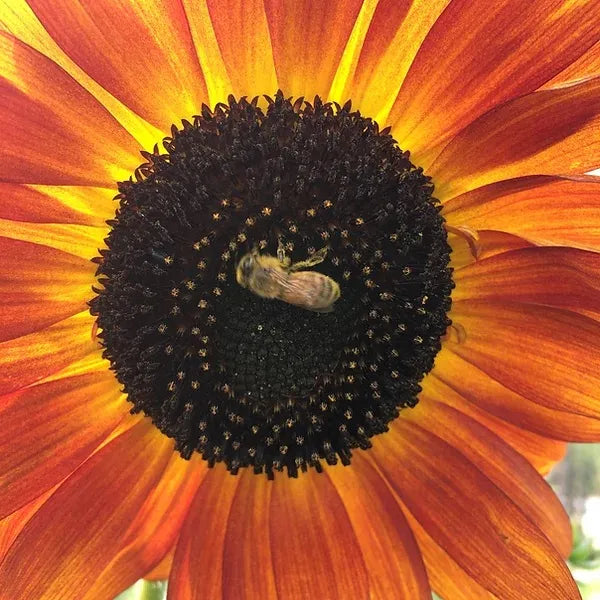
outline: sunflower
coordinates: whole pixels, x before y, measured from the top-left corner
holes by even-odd
[[[580,596],[564,562],[572,543],[568,517],[542,476],[562,457],[567,441],[600,441],[598,364],[600,341],[600,180],[584,173],[600,166],[600,2],[544,0],[464,1],[159,0],[131,1],[5,0],[0,7],[1,104],[0,303],[1,468],[0,589],[5,599],[110,599],[141,577],[167,579],[169,599],[429,599],[433,589],[445,599],[574,599]]]

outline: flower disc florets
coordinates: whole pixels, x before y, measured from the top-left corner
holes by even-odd
[[[416,405],[422,377],[430,370],[446,329],[452,283],[444,224],[429,179],[375,122],[334,103],[291,101],[278,93],[264,112],[256,101],[236,100],[207,109],[163,141],[166,153],[143,154],[148,161],[137,169],[135,179],[119,184],[119,206],[98,267],[99,290],[91,303],[106,355],[136,412],[144,411],[162,432],[175,440],[177,450],[186,458],[198,450],[210,465],[222,460],[231,472],[250,465],[258,473],[285,469],[291,477],[311,466],[321,471],[322,461],[350,463],[352,447],[369,448],[371,436],[384,432],[402,408]],[[274,255],[282,247],[294,263],[326,248],[324,261],[310,268],[337,281],[342,293],[331,312],[315,312],[275,299],[263,299],[236,282],[236,264],[248,252]]]

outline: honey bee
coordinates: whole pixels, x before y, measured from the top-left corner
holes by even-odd
[[[261,254],[255,249],[241,258],[236,268],[236,279],[239,284],[262,298],[277,299],[305,309],[317,312],[331,312],[335,301],[340,297],[340,287],[334,279],[319,272],[304,270],[324,261],[327,251],[327,247],[316,252],[306,260],[295,263],[285,254],[284,246],[280,240],[276,256]]]

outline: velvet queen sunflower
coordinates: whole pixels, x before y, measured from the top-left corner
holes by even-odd
[[[217,0],[5,0],[0,3],[0,287],[0,479],[0,596],[8,600],[109,600],[141,577],[167,578],[170,600],[241,598],[252,600],[419,600],[437,592],[446,600],[561,600],[580,598],[564,561],[571,544],[568,517],[542,476],[563,455],[566,441],[600,441],[600,180],[584,174],[600,166],[600,1],[543,0],[334,0]]]

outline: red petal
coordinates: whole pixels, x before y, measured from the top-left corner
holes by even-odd
[[[370,592],[370,598],[431,599],[431,593],[421,554],[410,528],[399,505],[382,477],[369,459],[369,453],[355,452],[350,467],[328,467],[326,473],[334,485],[344,505],[360,546],[368,575]]]
[[[9,598],[65,597],[72,594],[74,589],[81,596],[93,583],[113,557],[113,550],[122,547],[128,529],[159,480],[173,452],[172,442],[156,430],[149,420],[144,420],[112,441],[97,452],[67,479],[29,521],[12,546],[0,569],[0,587]]]
[[[598,42],[590,48],[578,59],[562,71],[556,76],[544,85],[544,87],[552,87],[567,82],[587,77],[596,75],[600,73],[600,42]]]
[[[565,559],[571,551],[572,533],[570,520],[559,500],[548,483],[538,474],[530,463],[493,432],[475,420],[455,409],[434,399],[424,391],[417,407],[403,413],[402,418],[410,420],[457,449],[516,504],[546,536]]]
[[[143,2],[116,2],[112,0],[96,0],[92,2],[74,3],[67,0],[30,0],[30,5],[45,28],[69,57],[102,86],[131,109],[161,130],[166,132],[171,124],[198,111],[201,103],[207,101],[207,92],[190,33],[184,9],[179,2],[171,0],[147,0]]]
[[[343,52],[362,4],[362,0],[351,0],[341,3],[313,0],[285,2],[278,0],[265,0],[265,8],[269,28],[278,83],[286,95],[305,96],[311,101],[315,94],[319,94],[323,99],[327,97]]]
[[[192,0],[184,0],[192,32],[196,32],[195,39],[201,61],[210,88],[214,90],[211,96],[211,101],[224,101],[230,92],[237,97],[246,95],[252,97],[261,94],[273,94],[278,87],[265,8],[262,0],[246,0],[242,2],[223,2],[219,0],[209,0],[205,9]],[[219,64],[218,71],[215,70],[215,63]],[[219,93],[221,97],[215,97],[215,92]]]
[[[0,82],[0,101],[3,107],[0,117],[0,136],[3,142],[0,152],[0,180],[16,183],[110,185],[117,179],[125,179],[140,162],[137,153],[138,144],[93,97],[52,61],[7,34],[0,32],[0,58],[3,76]]]
[[[339,495],[327,477],[311,470],[297,479],[284,481],[282,485],[275,484],[272,494],[270,513],[270,536],[276,585],[279,596],[283,598],[342,598],[346,600],[363,599],[368,596],[369,583],[368,574],[355,533]]]
[[[121,542],[122,547],[115,546],[102,550],[111,555],[112,559],[102,573],[87,592],[85,599],[92,600],[99,598],[113,598],[143,576],[162,559],[173,546],[179,534],[194,496],[207,470],[206,463],[197,455],[190,461],[183,460],[178,454],[174,454],[160,479],[130,524]]]
[[[223,598],[223,552],[225,536],[232,503],[236,490],[241,478],[230,474],[222,465],[217,465],[204,479],[191,506],[188,516],[183,525],[181,534],[177,544],[169,581],[168,592],[168,600],[195,600],[199,598]],[[252,548],[247,548],[248,553],[252,552]]]
[[[97,351],[97,343],[91,339],[91,331],[94,320],[88,311],[84,311],[36,332],[0,343],[0,394],[5,394],[22,388],[64,368],[68,365]]]
[[[403,418],[398,418],[389,433],[377,438],[374,449],[378,457],[377,462],[406,507],[439,546],[470,576],[486,589],[504,600],[546,600],[550,598],[579,600],[579,593],[567,567],[554,548],[526,514],[468,459],[449,443]]]
[[[416,0],[410,1],[382,0],[378,2],[364,2],[358,19],[339,66],[331,93],[332,97],[342,103],[350,97],[353,103],[364,114],[383,124],[388,122],[388,116],[407,73],[425,37],[450,0]]]
[[[478,261],[513,250],[531,247],[532,243],[527,241],[520,237],[502,232],[486,230],[471,230],[474,236],[473,241],[467,236],[450,232],[448,236],[448,241],[452,249],[450,266],[457,271]]]
[[[581,315],[550,307],[493,301],[465,300],[453,302],[452,315],[466,332],[466,338],[462,344],[449,342],[448,347],[455,353],[467,360],[510,389],[538,404],[552,409],[600,418],[600,408],[598,401],[599,375],[595,367],[600,350],[600,323]]]
[[[420,48],[401,88],[389,118],[400,146],[412,152],[418,164],[426,168],[449,140],[473,120],[506,101],[534,90],[575,60],[598,40],[598,30],[589,15],[600,8],[599,2],[566,5],[549,0],[506,0],[502,2],[488,3],[457,0],[452,1],[433,26]]]
[[[112,373],[104,370],[35,386],[1,397],[0,420],[4,425],[0,432],[0,486],[3,492],[0,498],[0,516],[5,516],[32,500],[60,481],[78,466],[114,428],[127,411],[127,406]]]
[[[236,600],[241,597],[261,599],[277,597],[275,578],[269,533],[271,525],[269,521],[269,507],[274,483],[263,476],[256,476],[248,469],[241,475],[239,484],[231,506],[224,543],[223,560],[223,599]],[[283,485],[288,482],[282,481]]]
[[[3,560],[14,541],[28,522],[41,506],[50,496],[55,491],[56,486],[46,492],[0,521],[0,564]]]
[[[87,260],[44,246],[0,237],[0,293],[2,300],[0,307],[0,341],[10,340],[40,330],[79,312],[86,310],[94,275],[94,265]]]
[[[106,227],[105,221],[114,215],[116,204],[113,199],[115,195],[115,189],[71,186],[35,186],[4,183],[0,183],[0,193],[3,200],[0,204],[0,218],[33,223],[60,223],[86,225],[97,227]]]
[[[453,301],[470,300],[488,300],[540,304],[577,310],[581,309],[600,314],[600,254],[572,248],[540,247],[530,247],[501,254],[474,262],[455,273],[456,288],[453,294]]]
[[[600,251],[600,229],[597,225],[600,220],[600,179],[596,177],[561,178],[556,177],[532,176],[501,181],[478,188],[454,198],[445,203],[442,213],[451,225],[462,225],[477,230],[493,229],[520,236],[537,244],[552,245],[563,245]]]
[[[469,575],[431,538],[419,523],[410,513],[401,502],[408,523],[416,538],[425,563],[431,587],[443,598],[454,600],[498,600],[498,596],[483,588],[474,578]]]
[[[464,397],[461,392],[447,384],[436,374],[440,370],[436,364],[433,372],[422,381],[423,395],[448,405],[476,420],[497,435],[527,459],[541,474],[546,475],[555,464],[564,457],[566,446],[565,442],[548,438],[517,426],[496,416],[468,399],[472,394],[471,386],[465,386]],[[460,372],[455,372],[452,384],[460,389],[460,381],[469,381],[470,371],[463,376]],[[522,403],[527,403],[526,399],[522,399]]]
[[[600,165],[600,139],[597,133],[600,123],[600,76],[567,86],[538,91],[511,101],[485,114],[461,131],[446,147],[428,171],[436,184],[436,194],[438,198],[448,199],[467,191],[496,181],[536,174],[552,175],[584,173]]]

